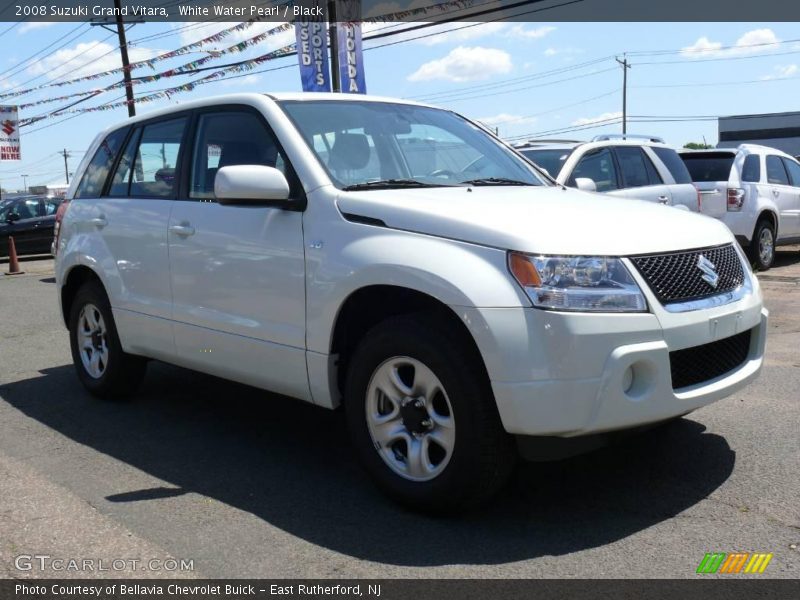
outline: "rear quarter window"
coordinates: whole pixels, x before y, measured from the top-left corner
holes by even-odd
[[[780,157],[772,155],[768,155],[766,159],[767,179],[769,184],[789,185],[789,179],[783,163]]]
[[[734,153],[699,153],[697,154],[686,154],[682,155],[683,160],[691,176],[692,181],[697,182],[714,182],[723,181],[728,182],[735,157]]]
[[[125,127],[112,132],[104,139],[87,167],[75,192],[74,198],[86,198],[99,197],[118,153],[128,133],[129,128]]]
[[[758,155],[751,154],[746,156],[742,170],[742,181],[756,183],[760,181],[761,175],[761,169],[760,156]]]
[[[659,159],[663,162],[677,184],[688,184],[692,183],[692,178],[685,164],[676,151],[670,148],[658,147],[653,146],[651,148]]]

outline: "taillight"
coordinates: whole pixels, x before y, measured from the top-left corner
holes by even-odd
[[[57,210],[54,228],[54,239],[52,253],[55,256],[58,252],[61,224],[69,204],[69,200],[64,200],[59,206]]]
[[[740,188],[727,188],[727,211],[740,211],[743,205],[745,196],[745,190]]]

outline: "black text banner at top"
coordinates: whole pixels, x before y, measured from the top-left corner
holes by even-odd
[[[800,21],[800,3],[783,0],[761,0],[749,3],[733,3],[729,0],[464,0],[421,2],[417,0],[361,0],[362,21],[383,20],[398,22],[451,20],[453,8],[459,8],[459,20],[476,22],[501,20],[516,21],[583,22],[704,22]],[[126,21],[167,22],[197,21],[236,22],[251,20],[280,22],[313,19],[328,20],[328,3],[314,0],[121,0],[120,14]],[[0,7],[0,21],[51,21],[78,22],[115,20],[118,14],[113,0],[9,0]],[[394,11],[391,18],[386,19],[387,5]]]

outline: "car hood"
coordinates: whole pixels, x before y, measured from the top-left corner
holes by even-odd
[[[489,186],[485,187],[453,187],[342,192],[336,202],[345,216],[381,221],[388,227],[489,246],[532,253],[617,256],[674,251],[729,243],[734,239],[727,227],[720,221],[691,212],[659,204],[553,187],[534,187]]]

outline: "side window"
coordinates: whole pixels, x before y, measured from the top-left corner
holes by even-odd
[[[653,146],[651,149],[667,168],[677,184],[692,184],[692,178],[685,164],[676,151],[671,148]]]
[[[661,183],[660,178],[653,180],[647,165],[648,159],[639,147],[617,146],[615,150],[619,163],[623,182],[623,187],[628,188],[641,187]],[[649,166],[654,170],[652,164]]]
[[[609,149],[605,148],[591,151],[584,156],[577,164],[568,182],[568,186],[576,187],[575,179],[579,178],[589,178],[594,181],[598,192],[605,192],[618,189],[617,180],[617,176],[612,155]]]
[[[57,200],[49,199],[44,201],[44,216],[56,215],[55,214],[61,202]]]
[[[214,181],[218,170],[226,166],[243,165],[262,165],[280,169],[291,183],[294,179],[289,172],[288,161],[281,155],[276,138],[259,117],[253,113],[244,111],[239,112],[229,111],[225,112],[203,114],[199,117],[195,139],[189,193],[190,198],[203,199],[214,199]]]
[[[137,129],[130,138],[126,146],[112,179],[109,189],[109,195],[113,197],[122,197],[130,195],[129,187],[130,185],[132,172],[141,133],[141,129]]]
[[[787,173],[783,163],[780,157],[773,155],[766,156],[766,166],[768,183],[774,184],[789,185],[789,181]]]
[[[38,200],[28,200],[20,201],[12,205],[11,209],[8,212],[9,215],[14,215],[19,220],[29,219],[34,218],[37,214]]]
[[[74,198],[82,198],[99,197],[112,165],[128,132],[128,128],[122,128],[109,134],[99,147],[86,169],[76,190]]]
[[[742,170],[742,181],[756,183],[760,182],[761,176],[761,165],[760,156],[755,154],[750,154],[745,157]]]
[[[783,161],[791,181],[791,185],[796,187],[800,187],[800,165],[796,162],[789,159],[783,158]]]
[[[182,140],[187,118],[181,118],[145,125],[142,131],[130,176],[130,196],[162,198],[174,198],[178,181],[176,169]]]

